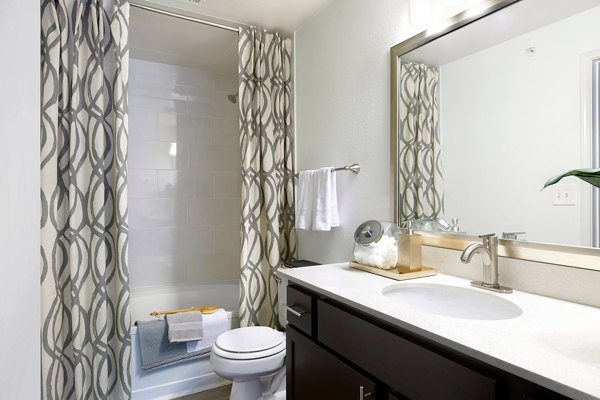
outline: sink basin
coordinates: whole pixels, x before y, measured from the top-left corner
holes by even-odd
[[[419,311],[444,316],[464,319],[479,320],[502,320],[515,318],[522,314],[522,310],[515,304],[510,301],[490,293],[472,289],[440,284],[396,284],[383,288],[382,293],[386,298],[396,301],[399,305]]]

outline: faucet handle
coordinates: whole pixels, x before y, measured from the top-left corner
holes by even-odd
[[[493,233],[489,234],[479,235],[479,238],[481,238],[484,246],[489,247],[495,245],[496,242],[497,244],[497,238],[495,233]]]
[[[502,238],[505,239],[514,240],[518,240],[518,235],[524,235],[527,233],[525,232],[503,232],[502,234]]]

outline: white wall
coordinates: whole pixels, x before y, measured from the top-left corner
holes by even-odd
[[[39,84],[40,68],[40,3],[32,1],[3,1],[0,16],[0,96],[0,186],[0,219],[4,227],[0,230],[0,319],[2,326],[0,330],[0,397],[8,399],[36,399],[40,397],[40,301],[39,290],[40,275],[39,238],[40,234],[39,201],[40,136],[39,132],[40,96]]]
[[[390,185],[390,47],[423,30],[410,25],[408,19],[408,0],[337,0],[298,29],[296,33],[296,94],[297,166],[299,170],[359,163],[363,168],[358,176],[345,172],[338,173],[338,198],[342,226],[330,232],[299,232],[299,257],[320,262],[336,262],[350,260],[352,253],[354,228],[367,219],[392,220]],[[442,4],[442,0],[433,0],[434,21],[440,21],[479,1],[473,0],[465,2],[461,8],[447,9]]]
[[[131,59],[129,95],[129,136],[128,185],[130,239],[129,262],[132,289],[161,286],[192,285],[224,280],[239,279],[241,185],[238,118],[237,105],[230,102],[227,96],[237,91],[237,75],[222,75],[213,72]]]
[[[598,49],[600,6],[587,11],[445,65],[441,66],[441,124],[446,206],[446,217],[462,217],[461,228],[472,234],[508,231],[526,231],[525,239],[543,242],[590,246],[582,239],[580,190],[589,184],[571,178],[560,183],[572,184],[576,197],[574,206],[552,206],[552,188],[540,191],[543,184],[550,177],[571,169],[584,167],[581,121],[581,55]],[[534,55],[527,54],[526,48],[536,47]]]

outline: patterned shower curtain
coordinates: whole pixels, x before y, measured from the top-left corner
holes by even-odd
[[[422,64],[408,63],[402,62],[400,77],[400,125],[399,150],[400,202],[400,221],[427,218],[442,218],[444,209],[443,182],[441,160],[441,148],[439,122],[439,73],[436,68]]]
[[[294,207],[292,81],[292,39],[254,28],[240,31],[238,47],[239,53],[239,82],[240,138],[242,161],[242,236],[240,322],[241,326],[261,325],[279,327],[277,305],[277,284],[273,273],[287,260],[295,255]]]
[[[42,399],[125,399],[130,397],[129,277],[127,267],[127,251],[128,245],[126,164],[127,150],[128,0],[41,0],[41,57],[42,96],[41,101],[41,257]]]

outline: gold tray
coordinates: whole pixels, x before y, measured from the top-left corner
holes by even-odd
[[[401,273],[394,269],[386,270],[357,263],[358,262],[352,261],[349,263],[350,267],[382,276],[400,281],[419,278],[436,275],[438,271],[434,268],[422,266],[421,269],[413,272]]]

